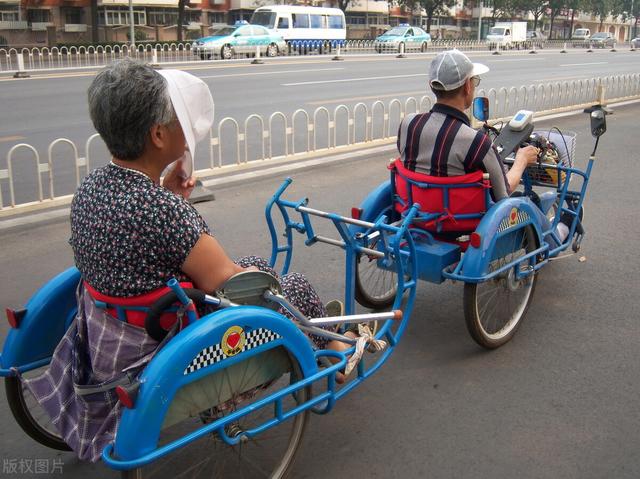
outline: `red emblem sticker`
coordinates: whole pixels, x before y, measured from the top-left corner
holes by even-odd
[[[225,356],[233,356],[237,354],[242,351],[245,345],[246,341],[245,333],[243,329],[239,326],[233,326],[227,330],[223,336],[221,344],[222,349]]]
[[[512,209],[509,216],[509,226],[512,226],[516,224],[518,219],[518,212],[517,208],[512,208]]]

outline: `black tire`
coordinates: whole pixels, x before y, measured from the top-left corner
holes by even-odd
[[[234,51],[230,44],[225,44],[221,49],[220,55],[222,59],[226,59],[227,60],[232,58],[234,54]]]
[[[269,57],[274,57],[278,56],[279,51],[277,45],[274,43],[272,43],[267,46],[266,52],[266,56]]]
[[[390,271],[377,267],[377,259],[361,254],[356,258],[355,277],[355,290],[354,295],[357,302],[365,307],[373,309],[385,309],[392,306],[397,292],[397,273],[394,271]]]
[[[538,274],[534,272],[520,281],[516,280],[514,267],[509,270],[493,279],[479,283],[465,283],[464,292],[464,310],[466,326],[472,338],[480,345],[488,349],[495,349],[506,343],[512,338],[525,315],[533,297]],[[536,249],[536,239],[533,228],[529,226],[502,237],[493,254],[491,270],[495,270],[516,258]],[[526,262],[519,267],[528,267],[532,262]]]
[[[255,439],[246,437],[237,446],[228,446],[215,433],[204,437],[145,467],[122,472],[122,479],[138,479],[170,476],[174,479],[182,478],[241,477],[259,477],[286,478],[290,472],[300,445],[309,414],[308,410],[258,435]],[[161,432],[160,443],[181,437],[206,423],[229,414],[237,409],[236,397],[246,391],[241,384],[251,382],[255,365],[269,361],[269,355],[277,354],[280,361],[288,362],[288,373],[258,389],[256,396],[242,401],[242,405],[253,403],[275,391],[287,386],[295,378],[301,378],[301,370],[297,360],[283,349],[277,348],[235,364],[236,371],[228,375],[229,368],[218,372],[220,384],[228,385],[228,392],[232,399],[223,401],[230,409],[211,408],[200,413],[197,418],[189,418]],[[226,429],[228,436],[241,435],[243,430],[249,430],[266,419],[273,417],[273,405],[255,410]],[[294,405],[303,403],[311,397],[310,386],[282,399],[286,411]],[[267,414],[259,422],[257,416]],[[195,388],[205,389],[196,384]]]
[[[428,46],[427,42],[423,42],[421,46],[421,52],[423,53],[427,51]]]
[[[71,451],[71,449],[63,440],[45,412],[36,401],[31,392],[27,390],[20,378],[16,377],[5,377],[5,391],[10,409],[16,421],[26,434],[39,443],[50,448],[62,451]],[[44,372],[43,368],[37,370],[38,374]]]

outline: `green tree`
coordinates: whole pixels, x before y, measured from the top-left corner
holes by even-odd
[[[534,18],[533,29],[534,31],[538,29],[538,24],[546,12],[549,6],[549,0],[541,1],[533,1],[527,0],[518,5],[520,10],[522,10],[525,14],[530,11]]]
[[[603,23],[607,16],[613,13],[617,8],[615,0],[590,0],[587,6],[588,11],[599,18],[599,26],[598,30],[602,31]]]
[[[638,34],[638,22],[640,18],[640,0],[624,0],[622,3],[622,7],[623,17],[625,21],[632,20],[633,25],[630,38],[635,38]]]
[[[418,0],[417,3],[420,6],[425,10],[427,17],[427,22],[426,29],[429,34],[434,16],[437,16],[446,13],[446,8],[454,6],[457,2],[454,0]]]
[[[492,18],[494,21],[500,19],[510,19],[514,16],[517,11],[521,10],[521,6],[519,0],[492,0]]]
[[[575,14],[580,12],[581,10],[585,10],[588,4],[588,0],[567,0],[566,7],[571,10],[571,18],[570,22],[569,35],[573,35],[573,29]]]
[[[548,9],[550,13],[550,24],[549,39],[552,39],[554,23],[556,17],[565,7],[565,0],[549,0],[548,5]]]

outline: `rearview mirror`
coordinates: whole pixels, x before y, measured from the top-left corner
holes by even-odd
[[[486,122],[489,118],[489,103],[488,98],[484,97],[474,97],[472,108],[473,108],[472,113],[474,117],[478,120],[482,122]]]
[[[595,137],[599,137],[606,132],[606,120],[605,113],[601,110],[595,110],[590,113],[592,135]]]
[[[590,114],[590,123],[592,136],[597,138],[606,132],[606,115],[612,112],[606,108],[600,105],[595,105],[591,107],[584,110],[585,112]]]

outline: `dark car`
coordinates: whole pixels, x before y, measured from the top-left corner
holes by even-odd
[[[614,47],[616,43],[616,41],[612,33],[605,32],[594,33],[590,38],[589,41],[592,46],[597,48]]]

